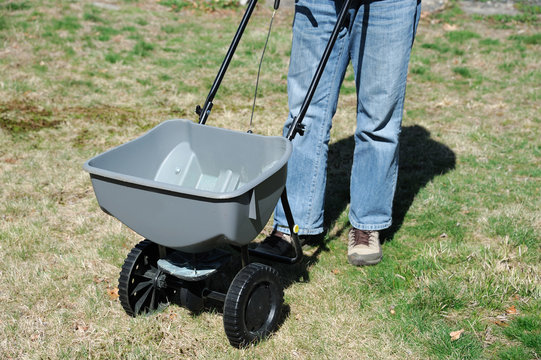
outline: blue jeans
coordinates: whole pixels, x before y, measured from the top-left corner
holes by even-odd
[[[389,227],[392,221],[392,206],[398,171],[398,144],[401,126],[409,58],[420,14],[420,0],[391,0],[369,1],[355,1],[342,28],[303,122],[306,127],[304,136],[296,136],[293,141],[294,149],[288,164],[287,193],[293,216],[301,235],[315,235],[323,232],[323,219],[328,151],[332,121],[337,105],[339,92],[349,61],[353,66],[357,91],[357,106],[354,153],[350,184],[350,201],[349,222],[356,228],[366,230],[380,230]],[[342,6],[344,0],[296,0],[292,46],[288,78],[289,116],[284,127],[284,135],[298,113]],[[274,224],[279,231],[290,233],[281,202],[275,210]]]

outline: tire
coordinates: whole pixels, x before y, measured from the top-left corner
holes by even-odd
[[[119,299],[122,306],[127,314],[134,317],[138,315],[155,311],[164,304],[169,302],[165,286],[166,275],[158,269],[157,262],[160,258],[158,245],[148,240],[144,240],[135,246],[128,255],[122,267],[119,279]]]
[[[225,299],[223,317],[225,332],[232,346],[239,348],[247,346],[269,336],[276,328],[281,315],[281,311],[283,303],[283,291],[278,272],[269,266],[258,263],[251,263],[239,271],[230,286]]]

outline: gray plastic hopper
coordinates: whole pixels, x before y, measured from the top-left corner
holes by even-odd
[[[249,243],[259,234],[272,214],[285,185],[288,160],[292,150],[291,142],[283,137],[262,136],[197,124],[187,120],[170,120],[162,123],[140,137],[92,158],[84,164],[84,169],[90,173],[93,187],[99,204],[102,209],[142,236],[164,246],[187,252],[203,252],[225,243],[241,246]]]

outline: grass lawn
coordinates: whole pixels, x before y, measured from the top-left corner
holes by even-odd
[[[521,16],[484,16],[464,14],[454,1],[442,12],[422,17],[411,60],[400,153],[400,169],[392,228],[385,232],[384,259],[377,267],[356,268],[347,264],[348,195],[356,94],[351,70],[346,76],[332,132],[326,212],[327,235],[321,242],[304,246],[305,259],[296,266],[276,266],[284,280],[285,310],[279,330],[267,340],[241,351],[230,346],[224,333],[221,314],[214,309],[195,315],[175,304],[148,316],[127,317],[116,295],[118,275],[127,253],[142,238],[100,210],[83,164],[88,158],[136,137],[167,118],[197,119],[193,109],[204,101],[243,12],[238,9],[223,9],[211,3],[202,9],[181,1],[119,0],[115,2],[31,0],[0,1],[0,277],[0,359],[85,358],[215,358],[444,359],[540,359],[541,351],[541,24],[538,5],[520,4]],[[268,7],[258,6],[216,98],[208,125],[247,131],[258,65],[271,13]],[[292,12],[283,10],[277,14],[262,71],[253,129],[258,134],[278,135],[287,113],[286,77],[290,48]]]

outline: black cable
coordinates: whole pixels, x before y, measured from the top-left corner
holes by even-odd
[[[258,87],[261,68],[263,60],[269,39],[276,11],[276,7],[272,15],[269,26],[266,40],[262,53],[260,60],[259,65],[256,81],[254,96],[254,98],[251,115],[250,121],[249,128],[248,132],[252,133],[252,127],[253,117],[255,109],[257,94]]]

